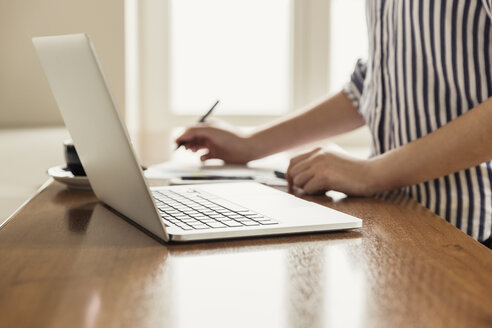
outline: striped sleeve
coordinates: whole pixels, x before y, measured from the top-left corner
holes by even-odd
[[[490,18],[492,19],[492,0],[482,0],[484,8]]]
[[[349,82],[344,85],[343,90],[347,95],[355,107],[359,108],[361,96],[363,95],[364,80],[366,76],[366,72],[367,66],[365,62],[359,59],[356,64],[354,70],[352,74]]]

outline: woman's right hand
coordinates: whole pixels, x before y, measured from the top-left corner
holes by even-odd
[[[221,122],[219,123],[205,123],[190,127],[179,137],[175,140],[178,145],[183,144],[183,146],[195,152],[202,149],[206,149],[209,151],[200,157],[202,161],[210,159],[221,159],[227,163],[238,164],[244,164],[255,159],[254,147],[251,143],[251,139],[240,132],[234,127]]]

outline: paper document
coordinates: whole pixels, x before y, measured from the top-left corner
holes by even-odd
[[[186,184],[209,183],[240,181],[244,178],[244,181],[254,181],[273,186],[287,186],[286,180],[277,178],[274,174],[272,169],[268,168],[253,168],[243,165],[211,165],[187,164],[171,161],[148,167],[144,175],[148,178],[168,179],[171,184]],[[231,180],[223,179],[219,177],[232,178]],[[208,181],[206,177],[212,177]],[[193,180],[193,177],[198,178]],[[181,178],[186,177],[185,180]]]

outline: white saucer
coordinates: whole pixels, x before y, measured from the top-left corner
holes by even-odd
[[[87,176],[74,176],[71,171],[67,170],[66,165],[60,165],[58,166],[52,167],[48,169],[47,173],[55,180],[64,184],[70,189],[79,190],[92,190]]]

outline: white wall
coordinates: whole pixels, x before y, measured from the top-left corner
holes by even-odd
[[[31,41],[31,37],[38,36],[86,32],[92,36],[106,75],[120,110],[124,111],[124,0],[0,0],[0,128],[26,126],[59,125],[63,123],[36,56]]]

